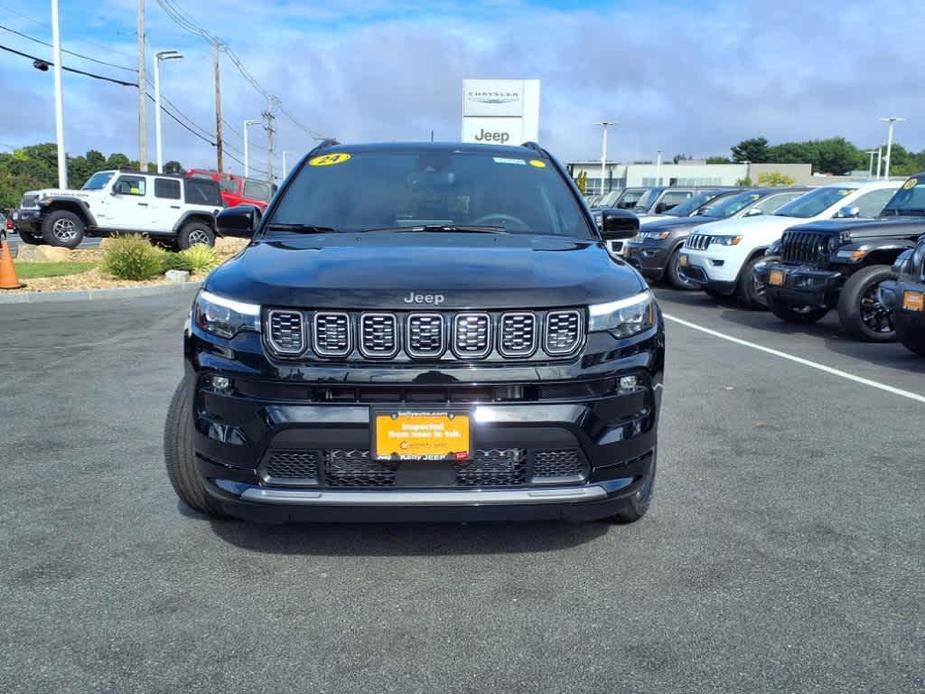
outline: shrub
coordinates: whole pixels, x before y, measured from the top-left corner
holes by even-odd
[[[106,245],[101,266],[102,270],[117,278],[138,281],[152,279],[164,272],[164,251],[152,245],[145,237],[138,235],[126,235],[114,238]]]
[[[184,268],[196,273],[206,272],[217,266],[220,263],[218,253],[215,248],[202,244],[196,244],[182,251],[178,254],[186,264]]]
[[[163,267],[164,271],[173,270],[178,270],[192,272],[193,269],[190,261],[187,257],[180,253],[172,252],[165,252],[163,258]]]

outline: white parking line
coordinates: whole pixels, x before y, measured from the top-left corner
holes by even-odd
[[[744,346],[748,347],[806,366],[852,381],[925,404],[925,396],[884,384],[815,362],[795,356],[745,340],[721,333],[716,331],[667,314],[663,314],[666,319],[704,333]]]

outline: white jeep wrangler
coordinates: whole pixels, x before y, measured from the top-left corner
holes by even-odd
[[[120,233],[140,233],[184,249],[196,244],[214,245],[216,231],[214,215],[223,207],[218,183],[206,179],[118,170],[110,170],[94,173],[80,190],[49,189],[25,192],[19,208],[12,213],[12,220],[23,242],[35,244],[44,243],[69,248],[77,247],[85,236],[107,236]]]

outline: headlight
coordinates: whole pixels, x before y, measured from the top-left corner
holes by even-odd
[[[238,332],[246,330],[260,332],[260,306],[237,301],[213,294],[207,291],[201,291],[197,296],[193,308],[193,320],[198,327],[207,332],[226,338],[233,338]]]
[[[839,236],[836,235],[831,237],[828,241],[828,247],[829,251],[833,253],[838,250],[841,244],[841,240]]]
[[[589,331],[608,331],[620,338],[630,337],[655,326],[655,304],[653,296],[649,290],[634,296],[608,303],[592,305],[589,308],[590,320]]]
[[[782,240],[778,239],[771,244],[765,252],[765,256],[775,256],[780,255],[782,246]]]
[[[659,240],[666,240],[671,236],[671,232],[667,231],[662,231],[664,232],[657,233],[656,235]]]
[[[733,246],[737,245],[742,241],[743,237],[740,235],[736,236],[716,236],[712,238],[711,243],[714,244],[728,246]]]

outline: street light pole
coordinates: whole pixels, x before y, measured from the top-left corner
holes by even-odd
[[[661,174],[662,158],[663,150],[657,150],[656,173],[656,186],[661,186]]]
[[[255,125],[261,123],[262,121],[254,119],[251,119],[243,121],[244,158],[244,176],[248,178],[249,172],[249,145],[248,126]]]
[[[55,120],[56,128],[57,152],[58,187],[62,189],[67,189],[67,172],[66,153],[64,141],[63,113],[62,67],[59,16],[59,0],[51,0],[52,32],[54,71]]]
[[[155,53],[154,72],[155,102],[156,155],[157,173],[163,173],[162,127],[161,112],[160,85],[160,62],[163,60],[171,60],[182,59],[183,56],[176,50],[163,50]]]
[[[873,178],[873,168],[874,156],[879,152],[876,150],[867,150],[866,153],[870,156],[869,162],[868,178]]]
[[[281,153],[282,159],[282,178],[285,179],[287,175],[288,171],[287,162],[287,151],[283,150]]]
[[[905,118],[895,117],[880,118],[881,122],[888,122],[888,131],[887,146],[885,158],[885,171],[884,178],[889,180],[890,172],[892,143],[893,139],[894,123],[906,120]]]
[[[607,144],[607,133],[608,127],[617,124],[613,121],[603,121],[596,124],[602,126],[602,144],[601,167],[601,186],[600,193],[603,195],[605,191],[604,188],[606,176]]]

